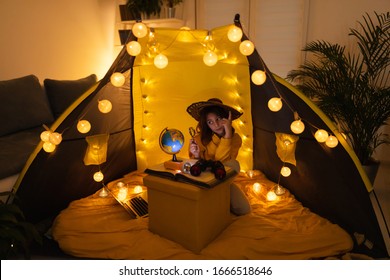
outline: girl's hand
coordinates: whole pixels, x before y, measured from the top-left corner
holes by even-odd
[[[199,145],[197,144],[195,139],[191,139],[189,150],[190,152],[193,156],[193,157],[197,159],[200,158],[200,152]]]
[[[230,110],[229,112],[228,119],[224,118],[222,120],[222,124],[224,128],[225,132],[224,138],[228,138],[226,139],[232,138],[232,115]]]

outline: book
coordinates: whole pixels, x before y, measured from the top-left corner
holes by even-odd
[[[226,177],[221,180],[216,178],[213,172],[209,168],[204,171],[198,176],[194,176],[181,170],[177,169],[178,170],[169,169],[165,168],[165,164],[163,163],[156,165],[145,169],[144,173],[151,175],[158,176],[164,178],[182,182],[209,189],[234,176],[237,175],[237,172],[229,166],[224,166],[226,173]],[[193,164],[197,161],[195,160],[183,160],[183,164],[186,162],[190,162],[191,166]]]

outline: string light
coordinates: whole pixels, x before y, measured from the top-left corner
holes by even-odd
[[[103,99],[105,100],[100,100],[98,103],[98,108],[101,113],[105,113],[105,114],[110,112],[112,109],[112,104],[109,100]]]
[[[254,51],[254,45],[251,41],[247,40],[246,40],[242,42],[241,41],[239,48],[240,52],[244,55],[247,56],[251,55]]]
[[[125,81],[126,80],[124,75],[122,73],[116,72],[112,74],[110,78],[110,82],[116,87],[120,87],[124,85]]]
[[[264,71],[260,70],[257,70],[252,73],[251,78],[252,82],[257,85],[263,85],[266,80],[266,73]]]
[[[55,145],[59,145],[62,141],[62,135],[60,133],[54,132],[52,133],[50,133],[49,138],[50,143],[54,144]]]
[[[154,59],[154,64],[157,68],[161,69],[165,68],[168,64],[168,59],[165,55],[160,53],[160,54],[157,55]]]
[[[142,38],[146,36],[148,32],[148,28],[147,27],[144,23],[140,22],[138,22],[134,24],[132,28],[132,32],[136,38]]]
[[[103,181],[104,177],[103,173],[100,171],[96,172],[95,172],[93,176],[93,178],[96,182],[100,182]]]
[[[85,120],[80,120],[77,124],[77,129],[79,132],[84,134],[89,132],[91,128],[91,125],[89,121]]]
[[[213,51],[209,50],[204,54],[203,58],[203,62],[208,66],[214,66],[218,61],[218,57]]]
[[[236,26],[232,26],[234,27],[229,28],[227,36],[228,36],[228,39],[232,42],[236,42],[240,41],[243,35],[242,29]]]
[[[336,147],[338,145],[338,141],[337,137],[336,137],[332,135],[330,135],[326,140],[325,144],[329,147],[332,148]]]
[[[135,56],[139,55],[142,49],[141,45],[136,41],[131,41],[126,45],[126,49],[129,55],[134,56]]]
[[[275,97],[273,98],[271,98],[268,102],[268,107],[271,111],[275,112],[279,111],[282,107],[283,104],[281,98]]]
[[[320,143],[322,143],[326,141],[329,135],[328,132],[322,129],[318,129],[315,133],[314,137],[315,137],[316,140]]]

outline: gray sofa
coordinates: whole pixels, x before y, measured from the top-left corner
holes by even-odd
[[[30,155],[40,141],[40,133],[44,130],[43,124],[49,126],[82,94],[98,81],[95,73],[77,80],[64,80],[44,79],[43,86],[35,75],[30,75],[10,80],[0,81],[0,191],[5,191],[10,190],[13,186],[7,186],[16,180],[17,176],[21,171]],[[6,178],[14,178],[9,180]]]

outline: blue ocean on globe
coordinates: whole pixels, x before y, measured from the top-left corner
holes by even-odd
[[[179,152],[182,148],[184,143],[184,137],[181,131],[180,131],[176,129],[166,129],[162,134],[160,138],[161,143],[160,144],[161,147],[164,151],[165,152],[169,154],[175,154]]]

